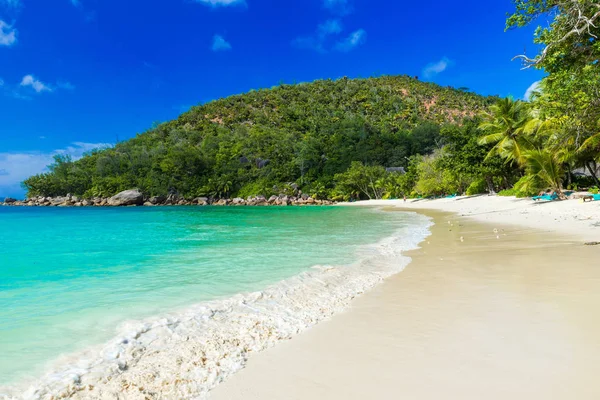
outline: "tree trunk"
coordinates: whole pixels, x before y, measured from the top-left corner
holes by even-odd
[[[485,179],[487,183],[488,187],[488,191],[490,195],[495,194],[495,191],[492,178],[490,176],[486,176]]]
[[[596,185],[600,187],[600,182],[595,172],[592,168],[590,164],[591,164],[590,162],[586,162],[585,165],[587,166],[588,170],[592,176],[596,184]]]
[[[369,186],[367,185],[365,186],[359,186],[359,190],[362,192],[367,196],[370,201],[372,198],[369,191]]]

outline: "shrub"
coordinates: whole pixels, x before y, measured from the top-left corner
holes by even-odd
[[[302,188],[302,192],[316,199],[323,200],[327,199],[331,197],[331,192],[332,180],[330,179],[323,178],[306,185]]]
[[[336,188],[344,193],[353,195],[356,194],[365,196],[370,199],[381,199],[384,189],[375,183],[386,176],[386,172],[384,168],[380,166],[368,166],[364,165],[360,162],[352,162],[350,167],[345,173],[335,174]]]
[[[425,196],[435,195],[435,196],[460,192],[461,184],[459,177],[453,171],[443,168],[440,162],[444,156],[443,151],[435,151],[431,156],[423,157],[417,168],[418,172],[418,179],[415,186],[415,190]]]
[[[506,189],[501,191],[497,193],[500,196],[517,196],[517,191],[513,188],[509,189]]]
[[[487,182],[483,179],[477,179],[470,184],[466,191],[466,195],[470,196],[478,194],[486,193],[487,189]]]

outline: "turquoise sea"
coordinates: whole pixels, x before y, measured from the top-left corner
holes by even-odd
[[[394,234],[401,227],[418,223],[409,214],[348,207],[258,207],[59,208],[0,207],[0,386],[38,377],[47,370],[49,363],[63,355],[77,352],[110,340],[125,321],[140,320],[210,300],[226,298],[239,293],[259,290],[307,270],[316,265],[350,265],[356,262],[362,246],[375,243]]]

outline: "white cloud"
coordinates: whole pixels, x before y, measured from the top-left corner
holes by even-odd
[[[36,174],[47,172],[47,166],[51,164],[55,155],[70,155],[74,161],[81,158],[83,154],[94,149],[110,147],[111,144],[99,143],[74,142],[65,148],[47,152],[0,152],[0,196],[12,196],[23,195],[23,191],[20,187],[20,183],[29,177]]]
[[[360,29],[350,34],[347,38],[340,41],[336,44],[335,49],[342,52],[348,52],[361,45],[365,43],[367,35],[365,29]]]
[[[348,0],[324,0],[323,6],[332,12],[337,14],[344,15],[348,14],[352,12],[352,8]]]
[[[196,2],[210,6],[214,8],[219,7],[237,6],[241,6],[246,5],[246,4],[245,0],[195,0]]]
[[[423,74],[425,78],[431,78],[446,70],[449,67],[453,65],[453,61],[445,57],[438,61],[428,64],[423,70]]]
[[[322,53],[326,53],[327,51],[325,45],[329,36],[336,35],[342,32],[343,27],[339,20],[330,20],[318,25],[318,26],[315,34],[310,36],[302,36],[295,39],[292,43],[295,47],[313,50]]]
[[[47,84],[37,79],[34,75],[28,74],[23,77],[20,83],[13,84],[7,83],[0,79],[0,90],[6,94],[17,99],[28,100],[32,100],[32,95],[39,94],[43,92],[54,92],[58,90],[71,91],[75,90],[75,86],[67,81],[58,81],[53,84]]]
[[[211,47],[212,51],[216,52],[221,51],[227,51],[232,49],[232,47],[230,43],[226,41],[224,37],[220,35],[214,35],[212,45]]]
[[[527,101],[531,100],[533,94],[541,89],[541,81],[536,81],[529,86],[524,95],[524,100]]]
[[[53,89],[31,75],[28,75],[24,76],[20,84],[20,86],[25,87],[31,87],[35,92],[40,93],[44,91],[53,91]]]
[[[17,30],[7,23],[0,19],[0,46],[10,46],[14,45],[17,41]]]

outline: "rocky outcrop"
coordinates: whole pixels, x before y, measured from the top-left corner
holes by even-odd
[[[175,194],[167,196],[155,196],[147,198],[137,189],[132,189],[120,193],[110,198],[95,197],[83,199],[72,195],[52,197],[37,196],[21,201],[11,198],[6,198],[3,205],[12,206],[34,206],[57,207],[79,207],[128,206],[138,205],[149,206],[164,206],[168,205],[195,206],[205,206],[209,205],[218,206],[294,206],[317,205],[332,205],[333,201],[315,199],[298,191],[298,195],[291,196],[284,194],[270,196],[267,200],[266,196],[250,196],[245,199],[239,197],[234,199],[222,198],[198,197],[191,199],[187,199]]]
[[[169,194],[164,202],[165,205],[176,205],[179,203],[180,199],[178,195],[176,194],[170,193],[172,194]]]
[[[144,195],[137,189],[131,189],[133,190],[128,190],[121,192],[114,196],[108,199],[108,205],[113,206],[122,206],[139,205],[143,205],[144,201]]]
[[[153,196],[147,201],[152,205],[156,205],[161,204],[165,202],[166,198],[165,196]]]

